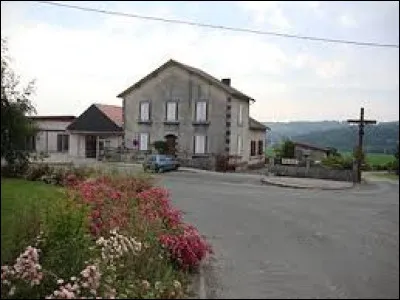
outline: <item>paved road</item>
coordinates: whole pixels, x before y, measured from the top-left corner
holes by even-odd
[[[161,175],[161,184],[170,189],[173,200],[186,214],[184,219],[195,224],[210,240],[215,250],[215,255],[206,271],[207,296],[214,298],[399,298],[399,185],[382,182],[350,190],[336,191],[318,191],[296,190],[270,186],[261,186],[258,180],[251,178],[241,185],[237,176],[216,176],[207,174],[169,173]]]

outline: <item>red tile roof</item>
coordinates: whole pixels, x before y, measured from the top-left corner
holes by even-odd
[[[111,120],[116,124],[121,127],[123,126],[123,112],[122,107],[113,105],[99,104],[95,104],[96,107],[100,110]]]

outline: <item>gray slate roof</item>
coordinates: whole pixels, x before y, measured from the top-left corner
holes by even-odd
[[[250,117],[249,118],[249,128],[252,130],[261,130],[265,131],[265,130],[269,129],[269,128],[261,123]]]
[[[160,72],[166,68],[173,65],[177,66],[204,79],[206,81],[217,86],[233,96],[240,99],[247,100],[255,101],[253,98],[245,94],[234,88],[223,83],[219,80],[211,75],[199,69],[179,62],[175,60],[170,59],[170,60],[131,86],[119,94],[117,97],[124,97],[128,93],[137,88],[145,82],[150,79],[156,76]]]

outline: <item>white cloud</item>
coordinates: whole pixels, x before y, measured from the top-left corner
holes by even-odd
[[[219,78],[230,77],[234,86],[256,98],[257,102],[251,107],[252,115],[261,120],[323,118],[327,115],[339,119],[346,104],[327,110],[320,100],[336,102],[343,97],[343,91],[349,88],[348,101],[353,101],[351,109],[365,99],[364,94],[354,94],[354,90],[373,89],[387,91],[398,90],[398,64],[393,64],[393,56],[367,51],[363,48],[344,51],[339,47],[327,45],[327,49],[341,49],[328,54],[314,49],[325,49],[311,44],[298,51],[284,40],[264,36],[206,29],[111,16],[104,16],[88,13],[88,18],[101,21],[99,25],[83,28],[60,26],[43,22],[32,23],[16,17],[17,22],[8,22],[1,32],[10,35],[10,52],[15,59],[17,70],[27,78],[37,78],[36,106],[40,114],[79,114],[93,102],[102,102],[112,104],[121,104],[121,100],[116,98],[117,94],[171,58],[201,68]],[[256,7],[262,7],[263,15],[284,13],[280,3],[250,2],[247,7],[252,7],[251,15],[256,14]],[[139,11],[135,13],[178,18],[170,8],[163,6],[152,8],[153,12]],[[399,115],[392,109],[379,108],[386,117]],[[129,11],[129,4],[119,3],[120,7],[112,9]],[[16,10],[15,16],[23,16],[20,10]]]
[[[339,23],[343,26],[349,28],[353,28],[357,27],[357,23],[355,19],[351,16],[347,14],[343,14],[339,16]]]
[[[272,28],[280,30],[286,30],[292,28],[289,21],[284,14],[282,8],[281,9],[282,2],[278,1],[241,1],[237,4],[247,12],[250,13],[253,18],[253,23],[258,26],[260,25],[269,24]]]

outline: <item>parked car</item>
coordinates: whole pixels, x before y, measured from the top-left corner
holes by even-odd
[[[151,155],[144,160],[143,167],[144,171],[148,171],[148,170],[161,173],[162,172],[166,171],[177,170],[179,167],[179,163],[174,157],[166,155],[156,154],[158,155]]]

